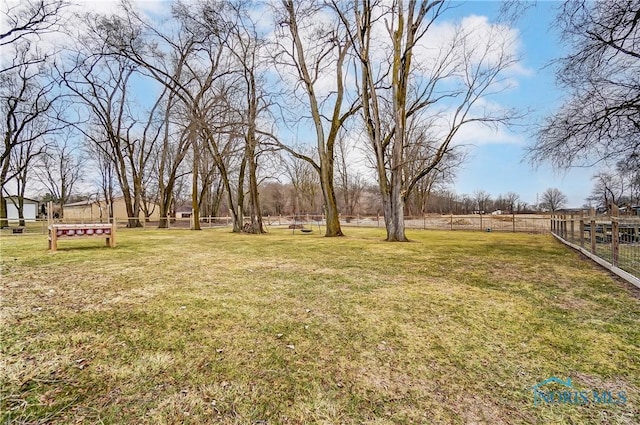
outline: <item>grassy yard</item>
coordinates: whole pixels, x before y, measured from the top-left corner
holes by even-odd
[[[61,240],[58,253],[47,253],[45,235],[2,237],[1,423],[166,424],[508,424],[529,423],[580,424],[640,424],[640,293],[610,276],[546,235],[437,231],[410,231],[411,244],[387,244],[381,230],[348,228],[348,238],[329,239],[277,229],[265,236],[233,235],[226,230],[182,231],[133,230],[119,232],[117,249],[108,249],[100,239]],[[532,386],[552,376],[571,379],[575,391],[610,391],[615,400],[624,391],[626,404],[534,404]],[[547,390],[562,388],[553,383]]]

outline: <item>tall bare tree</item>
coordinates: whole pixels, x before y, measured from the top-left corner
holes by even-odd
[[[95,197],[100,209],[100,221],[106,220],[110,217],[113,217],[113,204],[116,193],[117,179],[114,164],[109,155],[97,144],[90,142],[83,146],[88,158],[91,159],[92,170],[95,171],[95,178],[92,185],[98,189],[95,193]],[[90,140],[99,140],[98,136],[94,136]],[[88,168],[86,162],[82,168]]]
[[[143,184],[145,173],[152,158],[153,147],[160,138],[162,123],[156,116],[156,112],[160,107],[166,92],[162,91],[155,99],[149,111],[143,111],[141,107],[134,113],[133,108],[132,84],[139,76],[136,65],[124,58],[116,58],[88,52],[78,52],[72,58],[74,66],[68,70],[61,72],[62,81],[78,100],[83,103],[87,111],[85,121],[91,125],[76,125],[77,129],[89,140],[95,144],[113,163],[126,208],[128,227],[142,227],[139,218],[142,204]],[[101,47],[101,41],[97,40],[98,51]]]
[[[37,160],[45,151],[46,145],[37,139],[29,139],[28,141],[21,143],[12,150],[10,156],[11,170],[14,171],[14,179],[16,190],[16,196],[10,198],[17,211],[19,220],[19,226],[25,226],[24,207],[24,200],[26,192],[32,174],[33,165]]]
[[[388,241],[407,241],[404,226],[404,206],[408,195],[421,180],[437,170],[444,158],[452,151],[454,138],[461,128],[473,122],[493,126],[508,122],[515,115],[514,111],[496,110],[479,107],[482,100],[505,89],[502,73],[516,62],[509,49],[510,40],[501,35],[498,27],[492,27],[488,38],[481,39],[468,30],[458,27],[452,39],[442,46],[432,46],[436,56],[418,63],[414,59],[419,46],[426,42],[435,22],[442,18],[447,8],[445,1],[394,0],[390,5],[383,1],[353,1],[348,7],[341,2],[333,1],[334,9],[339,11],[343,24],[347,27],[359,61],[360,77],[358,84],[363,103],[362,114],[365,128],[373,151],[383,205]],[[439,119],[440,130],[431,129],[430,136],[437,138],[429,161],[411,176],[404,175],[407,158],[406,147],[412,143],[408,122],[414,115],[429,124]],[[381,38],[377,33],[386,33],[387,38]]]
[[[348,89],[345,84],[345,70],[347,57],[353,44],[335,18],[330,24],[323,21],[324,14],[334,12],[327,8],[320,1],[296,2],[292,0],[283,0],[279,26],[284,29],[277,35],[290,43],[285,46],[283,41],[277,59],[277,63],[296,74],[296,87],[302,90],[311,118],[319,161],[314,161],[311,157],[299,153],[287,146],[282,146],[296,157],[309,162],[319,174],[326,219],[326,237],[342,236],[335,190],[335,145],[342,127],[349,118],[358,112],[360,105],[359,99],[349,103],[347,99]],[[332,76],[330,94],[321,93],[320,85],[326,83],[325,72]]]
[[[230,4],[229,16],[230,28],[230,37],[225,38],[225,43],[231,55],[236,59],[238,66],[238,72],[241,76],[242,98],[242,133],[244,137],[244,160],[248,167],[247,172],[250,222],[249,231],[253,233],[265,233],[262,219],[258,183],[258,164],[259,120],[269,109],[271,103],[265,89],[267,85],[264,76],[267,69],[267,63],[264,57],[265,42],[259,35],[254,21],[249,12],[250,3],[239,2]]]
[[[158,193],[159,219],[159,228],[169,228],[169,217],[175,202],[175,192],[178,181],[187,171],[182,166],[191,146],[190,131],[188,127],[184,127],[175,115],[176,102],[175,95],[171,92],[168,96],[164,110],[162,140],[157,146],[158,150],[155,157],[156,163],[156,172]]]
[[[124,17],[112,16],[99,17],[96,28],[102,39],[108,43],[107,54],[126,58],[145,70],[147,74],[168,89],[183,106],[187,124],[192,134],[190,141],[201,140],[210,151],[214,164],[218,168],[233,220],[234,232],[242,231],[242,202],[233,195],[237,193],[245,194],[233,189],[230,171],[224,157],[224,149],[217,138],[219,128],[229,127],[229,123],[218,121],[220,111],[228,107],[228,78],[235,78],[229,68],[229,56],[224,54],[225,46],[223,41],[229,34],[228,25],[223,16],[225,4],[198,3],[194,6],[178,2],[172,8],[174,20],[177,24],[173,31],[154,25],[138,14],[130,4],[123,4]],[[197,208],[197,201],[192,205]],[[194,190],[194,195],[200,191]]]
[[[42,62],[32,63],[30,58],[35,57],[28,45],[13,45],[15,55],[12,59],[16,65],[9,71],[3,72],[0,77],[0,132],[3,138],[3,149],[0,155],[0,227],[5,227],[7,223],[6,201],[4,197],[7,192],[6,186],[9,181],[19,176],[25,179],[27,172],[26,167],[33,163],[32,159],[45,151],[48,137],[55,134],[67,126],[62,118],[61,107],[56,106],[62,101],[63,96],[56,88],[56,83],[48,71],[48,63]]]
[[[8,226],[5,196],[7,182],[18,175],[26,179],[27,171],[21,166],[10,171],[11,157],[20,158],[27,152],[31,155],[38,155],[45,144],[42,139],[47,135],[57,132],[61,126],[55,119],[54,105],[60,98],[59,94],[54,94],[54,84],[47,72],[49,58],[56,54],[55,50],[38,49],[34,42],[49,33],[59,31],[62,18],[62,11],[69,3],[64,0],[27,0],[20,2],[3,2],[0,11],[0,99],[2,115],[0,130],[3,137],[3,150],[0,156],[0,227]],[[28,161],[18,161],[13,163],[27,165],[32,162]],[[37,143],[41,147],[34,151],[33,145]],[[24,144],[30,145],[31,149],[21,146]],[[53,120],[46,118],[53,113]]]

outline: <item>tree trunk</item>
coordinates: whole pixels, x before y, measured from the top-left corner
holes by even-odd
[[[191,230],[201,230],[200,223],[200,215],[199,213],[200,209],[198,199],[198,177],[199,167],[197,155],[194,143],[194,155],[192,175],[192,205],[191,226]]]
[[[395,131],[391,154],[390,189],[387,208],[390,215],[387,220],[385,216],[387,227],[387,241],[394,242],[404,242],[408,241],[405,234],[404,225],[404,207],[403,178],[404,150],[406,134],[406,118],[407,82],[411,59],[411,51],[402,52],[404,29],[403,4],[401,0],[398,5],[398,27],[393,34],[393,47],[394,51],[392,69],[392,87]],[[407,36],[407,45],[412,41],[409,36],[410,31]],[[410,14],[413,9],[410,5]]]
[[[170,209],[172,200],[172,192],[173,188],[165,186],[162,175],[159,176],[159,221],[158,228],[169,228],[169,222],[168,217],[170,213]]]
[[[118,154],[118,160],[120,167],[116,167],[119,180],[125,204],[127,215],[127,227],[130,228],[142,227],[138,215],[139,211],[134,211],[133,201],[126,171],[126,167],[124,165],[124,160],[120,154]]]
[[[4,196],[0,195],[0,228],[3,228],[8,227],[7,211],[7,207],[6,200]],[[1,188],[0,188],[1,191],[3,189]]]
[[[18,210],[19,226],[25,227],[23,226],[27,225],[25,224],[24,213],[24,199],[21,195],[18,199],[17,210]]]
[[[322,165],[320,171],[321,186],[323,194],[326,223],[326,228],[325,237],[333,237],[344,236],[340,226],[339,215],[334,185],[333,158],[330,158],[326,152],[321,161]]]
[[[383,195],[383,204],[387,236],[386,241],[393,242],[405,242],[409,241],[405,235],[404,214],[404,201],[401,192],[401,186],[394,182],[392,184],[390,193],[386,196]]]
[[[172,195],[167,195],[163,196],[161,195],[159,209],[159,215],[160,215],[158,228],[169,228],[169,217],[172,200]]]
[[[248,159],[249,163],[249,196],[251,220],[251,232],[256,234],[265,233],[262,217],[259,195],[257,177],[257,165],[255,159],[255,154],[251,152]]]
[[[134,185],[133,208],[133,217],[137,218],[137,223],[135,227],[143,227],[143,226],[139,219],[139,216],[142,211],[142,184],[141,177],[139,174],[134,176]]]
[[[245,153],[249,168],[249,197],[251,221],[250,228],[250,232],[256,234],[265,233],[263,225],[259,196],[257,174],[257,163],[255,154],[256,146],[256,134],[257,106],[256,83],[252,73],[249,73],[248,77],[249,99],[249,111],[248,130],[246,140]]]

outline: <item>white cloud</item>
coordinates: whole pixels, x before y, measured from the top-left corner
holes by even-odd
[[[499,128],[492,128],[477,122],[472,122],[461,127],[454,139],[453,143],[457,145],[474,145],[476,146],[494,144],[499,144],[524,145],[526,141],[523,136],[512,133],[503,127]]]
[[[119,14],[122,10],[122,8],[120,0],[76,0],[76,6],[71,6],[81,12],[89,12],[101,14]],[[161,15],[170,12],[172,1],[164,0],[133,0],[132,3],[139,11],[145,14],[150,14]]]

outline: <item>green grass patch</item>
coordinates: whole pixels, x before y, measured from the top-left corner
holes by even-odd
[[[268,235],[234,235],[223,229],[192,231],[120,230],[117,249],[109,249],[96,239],[61,240],[56,254],[46,251],[46,236],[3,237],[2,243],[2,400],[0,407],[2,423],[171,424],[453,424],[580,423],[633,424],[640,422],[640,303],[637,292],[546,235],[425,231],[409,232],[410,244],[383,243],[383,230],[350,228],[346,238],[331,239],[274,228]],[[625,392],[626,404],[534,405],[532,385],[552,376],[571,379],[576,391]]]

